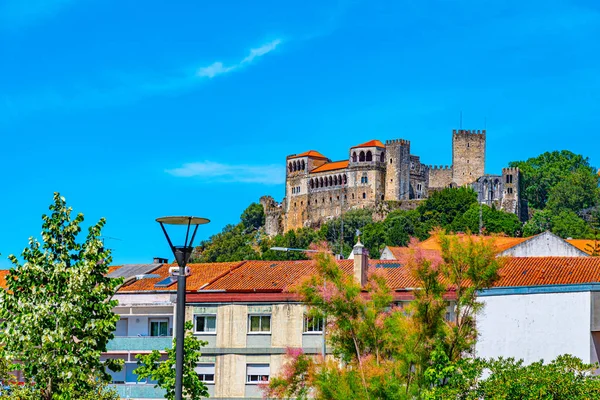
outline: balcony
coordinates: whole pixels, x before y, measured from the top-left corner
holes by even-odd
[[[162,350],[172,347],[172,342],[173,338],[170,336],[137,336],[133,337],[116,337],[107,343],[107,351],[139,351],[144,350],[148,351],[155,350]]]
[[[140,399],[165,399],[166,390],[159,388],[154,388],[154,384],[116,384],[114,385],[120,398],[125,399],[135,398]]]

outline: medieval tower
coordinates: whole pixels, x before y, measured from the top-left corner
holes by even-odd
[[[472,183],[485,174],[486,136],[486,131],[474,130],[454,130],[452,137],[452,184],[457,187],[461,187]]]

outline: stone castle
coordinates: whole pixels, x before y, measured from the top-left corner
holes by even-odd
[[[519,191],[520,171],[516,168],[504,168],[501,175],[485,175],[486,147],[486,130],[460,130],[452,132],[452,166],[435,166],[422,164],[419,156],[411,155],[409,141],[401,139],[389,140],[384,144],[378,140],[372,140],[350,148],[348,160],[332,161],[317,151],[312,150],[299,154],[290,155],[286,159],[286,194],[281,204],[268,196],[261,198],[266,217],[266,234],[273,235],[304,227],[319,227],[323,222],[339,216],[347,210],[358,208],[370,208],[384,212],[392,205],[396,208],[413,209],[434,191],[449,187],[470,186],[478,193],[479,202],[522,216],[523,212]]]

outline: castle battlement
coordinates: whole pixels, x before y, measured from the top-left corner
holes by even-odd
[[[457,130],[453,130],[453,135],[480,135],[485,136],[486,134],[486,130],[466,130],[461,129]]]
[[[394,139],[390,140],[386,140],[386,145],[400,144],[401,145],[410,145],[410,141],[402,139]]]
[[[430,170],[437,171],[448,171],[452,170],[452,166],[444,165],[428,165],[428,167]]]
[[[503,168],[502,171],[503,174],[515,173],[519,173],[519,168],[517,167],[505,167],[507,168]]]

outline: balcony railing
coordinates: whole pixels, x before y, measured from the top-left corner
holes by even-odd
[[[164,399],[166,392],[164,389],[154,387],[154,384],[117,384],[113,385],[116,389],[118,393],[120,398],[125,399],[135,398],[152,399]]]
[[[166,348],[171,348],[173,338],[170,336],[136,336],[134,337],[116,337],[108,342],[107,349],[108,351],[129,350],[129,351],[140,350],[163,350]]]

